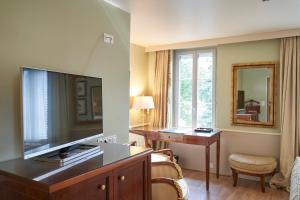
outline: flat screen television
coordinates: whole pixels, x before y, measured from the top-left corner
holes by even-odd
[[[30,158],[61,149],[64,149],[76,144],[99,137],[103,134],[103,120],[102,97],[102,79],[100,78],[55,72],[27,67],[21,67],[21,95],[22,117],[23,147],[24,159]]]

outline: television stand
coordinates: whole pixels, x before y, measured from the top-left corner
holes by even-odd
[[[139,147],[133,147],[117,144],[103,144],[100,146],[104,153],[61,172],[37,181],[35,178],[51,171],[56,168],[53,164],[45,162],[39,162],[32,159],[22,160],[24,159],[18,159],[0,162],[0,199],[7,200],[119,200],[125,197],[131,200],[151,200],[151,154],[152,150]]]

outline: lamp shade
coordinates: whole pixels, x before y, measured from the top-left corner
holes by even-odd
[[[134,97],[132,108],[137,109],[150,109],[154,108],[154,102],[152,96],[136,96],[138,97]]]

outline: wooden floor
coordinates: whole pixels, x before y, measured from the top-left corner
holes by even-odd
[[[188,170],[183,170],[184,177],[188,184],[190,193],[189,200],[287,200],[290,194],[285,191],[281,190],[275,190],[271,189],[266,185],[266,193],[261,193],[260,186],[259,182],[242,179],[238,180],[238,187],[233,187],[232,177],[226,176],[221,176],[218,180],[215,174],[211,174],[210,181],[210,192],[207,193],[205,187],[205,173],[196,171]]]

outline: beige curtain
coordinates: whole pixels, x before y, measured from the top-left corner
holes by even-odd
[[[168,50],[163,50],[165,51],[160,51],[156,52],[156,59],[154,75],[154,81],[153,96],[155,107],[153,115],[153,122],[152,126],[158,128],[166,128],[168,123],[168,98],[169,76],[169,69],[170,55],[170,51]]]
[[[283,187],[288,188],[289,183],[289,179],[295,158],[300,154],[300,94],[300,37],[281,38],[280,55],[280,97],[281,119],[281,133],[280,166],[280,173],[276,175],[272,178],[271,182],[271,186]]]
[[[156,52],[156,59],[154,73],[154,79],[153,96],[155,107],[154,112],[153,110],[152,126],[159,129],[168,127],[168,100],[170,77],[169,78],[170,70],[170,51],[168,50],[163,50],[165,51],[160,51]],[[160,149],[167,148],[168,144],[164,142],[160,142],[158,141],[153,143],[153,147],[155,150]]]

